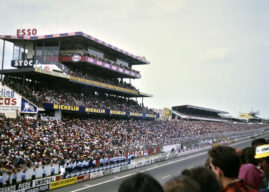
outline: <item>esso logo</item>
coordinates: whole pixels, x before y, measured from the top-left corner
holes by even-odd
[[[81,56],[76,54],[75,53],[72,57],[72,61],[75,62],[79,62],[81,60]]]
[[[37,29],[33,28],[35,29],[17,29],[17,34],[18,38],[20,36],[24,37],[22,36],[31,36],[31,35],[35,36],[37,33]]]

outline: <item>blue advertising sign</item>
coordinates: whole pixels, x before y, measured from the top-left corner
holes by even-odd
[[[11,65],[12,67],[21,68],[27,68],[31,67],[30,68],[34,67],[35,64],[39,64],[38,63],[37,59],[35,63],[33,59],[26,59],[24,60],[13,60],[11,61]]]
[[[49,103],[45,103],[44,106],[45,109],[61,110],[65,111],[84,112],[92,114],[108,115],[115,116],[124,116],[128,117],[145,118],[156,118],[156,114],[141,113],[135,112],[123,111],[107,109],[92,108],[80,106],[74,106],[64,105]]]
[[[24,113],[36,113],[38,112],[37,107],[38,106],[36,106],[30,102],[26,100],[23,98],[22,97],[21,108],[21,112]]]

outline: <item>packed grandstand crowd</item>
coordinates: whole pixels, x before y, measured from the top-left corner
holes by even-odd
[[[54,87],[44,82],[26,81],[23,86],[19,80],[8,78],[10,77],[5,77],[4,83],[6,84],[23,95],[27,98],[35,103],[40,106],[43,106],[44,103],[52,103],[64,105],[78,106],[82,106],[94,108],[112,109],[114,110],[127,111],[149,113],[155,113],[146,107],[142,106],[136,101],[132,99],[129,99],[121,97],[117,97],[113,95],[109,95],[104,93],[91,90],[86,91],[82,92],[78,92],[78,91],[69,87],[65,88],[62,86],[60,89],[55,82]]]
[[[125,82],[121,80],[115,79],[110,79],[103,77],[98,76],[94,74],[94,72],[93,71],[90,75],[89,73],[82,70],[78,70],[77,68],[73,69],[69,67],[70,68],[66,67],[65,66],[65,70],[66,74],[71,75],[77,77],[83,78],[84,79],[97,81],[99,82],[108,84],[118,86],[124,88],[132,89],[133,90],[138,90],[135,87],[130,84]]]
[[[1,151],[0,164],[2,171],[7,172],[14,170],[18,171],[27,168],[44,164],[57,163],[61,161],[97,160],[114,157],[122,156],[124,152],[138,149],[142,149],[153,145],[160,146],[167,144],[167,140],[178,138],[181,143],[187,146],[190,141],[192,145],[198,145],[199,141],[206,138],[206,136],[222,133],[226,136],[228,132],[241,131],[259,128],[262,125],[254,124],[250,125],[246,124],[219,123],[215,122],[195,121],[164,121],[128,120],[106,119],[68,119],[61,121],[54,121],[50,120],[44,121],[27,119],[22,117],[15,119],[7,119],[2,117],[0,121],[1,125],[0,151]],[[195,136],[199,136],[196,143],[189,138],[194,138]]]

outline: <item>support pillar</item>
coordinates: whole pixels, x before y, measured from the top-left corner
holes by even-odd
[[[3,46],[2,59],[2,66],[1,70],[5,69],[4,68],[4,62],[5,48],[5,39],[3,42]],[[3,80],[3,76],[1,73],[1,80]]]

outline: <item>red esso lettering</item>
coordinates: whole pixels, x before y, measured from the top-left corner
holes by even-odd
[[[17,36],[20,36],[20,32],[21,33],[20,29],[17,29]]]
[[[31,29],[27,29],[27,34],[28,36],[31,35]]]
[[[35,29],[32,29],[32,35],[36,35],[37,33],[37,29],[33,28]]]
[[[33,28],[35,29],[17,29],[17,36],[23,36],[28,35],[26,36],[35,35],[37,34],[37,29]]]
[[[22,29],[22,36],[25,36],[26,32],[25,34],[26,29]]]

